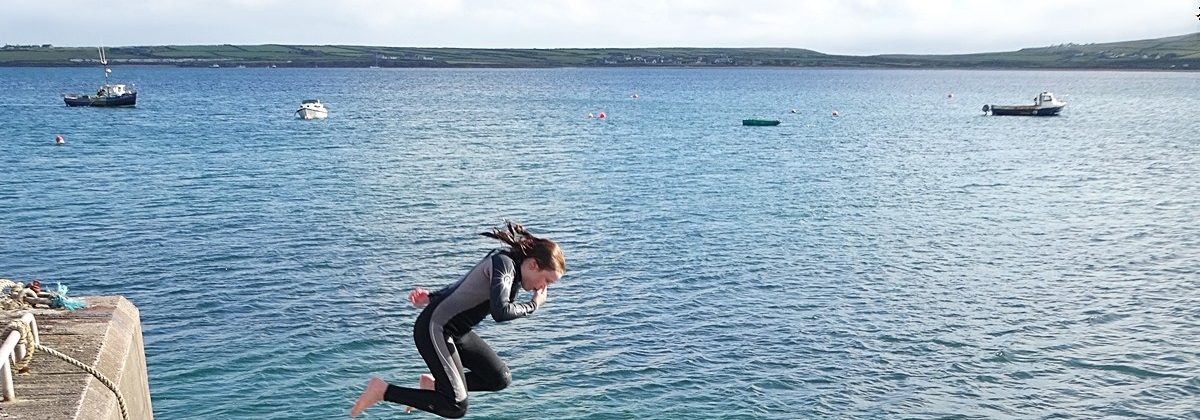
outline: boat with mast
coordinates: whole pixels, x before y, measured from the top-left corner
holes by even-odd
[[[76,94],[67,94],[63,95],[66,105],[72,107],[84,106],[97,107],[130,107],[135,106],[137,93],[132,85],[118,84],[109,83],[109,75],[111,71],[103,47],[98,47],[100,62],[104,68],[105,83],[97,90],[96,95]]]

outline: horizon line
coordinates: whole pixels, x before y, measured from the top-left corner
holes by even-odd
[[[883,53],[862,55],[829,53],[809,48],[790,46],[650,46],[636,47],[618,46],[596,47],[482,47],[460,46],[413,46],[341,43],[281,43],[277,42],[255,43],[205,43],[183,44],[134,44],[107,46],[103,45],[55,45],[51,43],[35,44],[5,44],[5,46],[32,46],[49,45],[53,48],[87,48],[174,47],[219,46],[261,46],[268,45],[291,46],[369,47],[390,48],[434,49],[504,50],[598,50],[621,49],[778,49],[811,51],[829,55],[840,55],[865,57],[879,55],[955,55],[1019,51],[1028,48],[1042,48],[1063,45],[1088,45],[1122,43],[1154,40],[1166,38],[1185,37],[1191,35],[1200,35],[1200,31],[1160,37],[1104,42],[1077,42],[1073,41],[1047,45],[1022,47],[1014,50],[1000,50],[976,52],[944,53]]]

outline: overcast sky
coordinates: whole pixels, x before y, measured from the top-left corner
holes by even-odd
[[[340,44],[425,47],[510,48],[691,47],[789,47],[810,49],[826,53],[860,55],[891,53],[938,54],[1001,51],[1063,43],[1095,43],[1152,38],[1200,32],[1200,0],[823,0],[587,0],[187,0],[4,0],[0,2],[0,43],[16,44],[49,43],[59,46],[221,44]]]

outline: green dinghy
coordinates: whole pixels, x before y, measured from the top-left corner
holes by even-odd
[[[776,126],[782,122],[778,120],[748,119],[745,119],[741,121],[743,126]]]

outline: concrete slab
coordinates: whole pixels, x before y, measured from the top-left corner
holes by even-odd
[[[153,415],[149,391],[139,312],[128,300],[120,296],[82,297],[88,308],[76,311],[38,309],[19,311],[0,311],[0,321],[5,325],[26,312],[33,312],[40,330],[41,344],[65,354],[99,371],[117,385],[125,400],[131,420],[152,419]],[[116,395],[98,380],[80,368],[47,353],[37,351],[27,373],[13,373],[16,401],[0,403],[0,419],[121,420]]]

